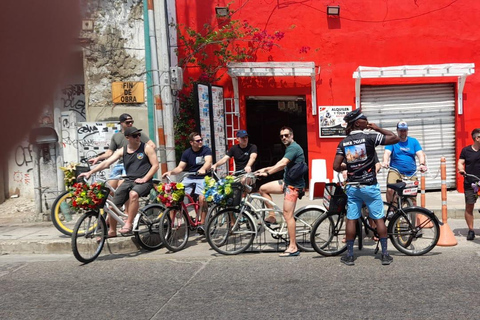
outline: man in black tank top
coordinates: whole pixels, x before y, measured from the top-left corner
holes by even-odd
[[[124,227],[118,231],[123,234],[127,234],[131,233],[133,225],[133,221],[138,211],[139,205],[139,197],[148,195],[153,185],[152,178],[159,168],[158,160],[154,150],[151,146],[140,141],[141,130],[134,127],[130,127],[125,130],[125,136],[128,141],[126,146],[117,150],[113,155],[90,171],[82,174],[79,176],[84,176],[88,179],[92,173],[99,171],[109,166],[122,157],[125,165],[126,173],[128,178],[119,186],[115,193],[113,200],[116,206],[121,206],[125,203],[125,213],[129,214]],[[115,237],[117,221],[109,217],[110,227],[108,237]]]

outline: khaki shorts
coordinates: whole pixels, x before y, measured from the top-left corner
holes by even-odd
[[[387,183],[389,184],[393,184],[399,182],[396,180],[400,180],[401,183],[403,177],[405,177],[406,176],[402,175],[395,171],[391,170],[389,170],[387,178]],[[418,177],[416,176],[414,176],[409,179],[412,181],[418,181]]]

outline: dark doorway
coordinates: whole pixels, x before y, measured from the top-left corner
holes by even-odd
[[[307,164],[308,164],[308,149],[307,136],[306,113],[306,107],[305,98],[301,101],[265,100],[253,100],[247,99],[246,107],[247,113],[247,128],[250,138],[250,142],[256,144],[258,149],[258,155],[256,165],[256,169],[274,165],[278,161],[283,157],[285,149],[279,137],[280,129],[284,126],[291,127],[294,133],[294,140],[303,148]],[[273,175],[267,179],[263,179],[256,184],[258,186],[269,181],[282,179],[283,175],[283,171]],[[306,182],[308,182],[308,173],[306,176]]]

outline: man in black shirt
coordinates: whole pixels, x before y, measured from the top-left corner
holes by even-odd
[[[254,171],[253,167],[257,157],[257,145],[249,143],[249,138],[248,134],[246,130],[238,130],[236,136],[239,143],[235,145],[229,150],[225,156],[212,166],[212,170],[216,170],[217,167],[222,165],[228,161],[232,157],[234,158],[235,166],[235,171],[239,171],[244,170],[248,173]]]
[[[133,221],[139,209],[139,197],[148,195],[153,185],[152,178],[159,168],[159,163],[154,149],[148,144],[141,142],[140,138],[142,130],[134,127],[129,127],[123,132],[128,142],[126,146],[115,151],[111,157],[104,161],[88,172],[80,174],[79,177],[85,176],[88,179],[92,173],[97,172],[109,166],[122,157],[125,165],[126,173],[128,177],[118,188],[115,192],[113,201],[116,206],[121,207],[125,203],[125,213],[129,214],[124,226],[118,231],[122,234],[131,234],[133,226]],[[117,223],[115,219],[109,217],[109,222],[110,228],[108,233],[108,237],[116,237],[116,227]]]
[[[463,174],[468,173],[480,177],[480,129],[478,128],[472,131],[471,135],[474,142],[473,144],[463,148],[460,154],[457,165],[458,173]],[[465,176],[464,181],[465,209],[465,219],[469,230],[467,236],[467,240],[475,240],[475,233],[473,229],[474,223],[473,211],[478,195],[474,191],[472,184],[478,182],[474,179]]]
[[[383,129],[372,123],[368,123],[366,116],[362,114],[360,109],[356,109],[345,116],[343,121],[347,122],[347,137],[339,143],[333,165],[333,169],[338,172],[347,169],[347,186],[346,191],[348,198],[346,229],[347,255],[341,258],[341,262],[347,265],[354,265],[353,247],[356,231],[356,221],[361,215],[361,211],[364,201],[369,210],[369,216],[375,220],[379,236],[382,249],[382,253],[381,260],[383,265],[389,265],[393,260],[388,253],[387,248],[387,232],[384,220],[384,210],[380,187],[377,181],[376,176],[375,163],[378,161],[376,156],[375,147],[379,145],[396,144],[400,138],[391,131]]]

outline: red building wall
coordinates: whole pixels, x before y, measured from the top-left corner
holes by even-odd
[[[266,0],[234,0],[230,7],[234,12],[232,19],[245,20],[252,25],[269,32],[280,31],[285,32],[284,38],[270,52],[258,52],[257,62],[270,61],[312,61],[321,69],[316,81],[317,98],[316,105],[354,105],[355,93],[355,82],[352,75],[358,66],[384,67],[389,66],[458,63],[474,63],[479,66],[480,48],[480,2],[443,0],[430,1],[424,0],[385,1],[356,0],[316,1]],[[285,77],[259,81],[254,85],[242,85],[242,79],[239,84],[242,111],[245,105],[244,96],[252,95],[307,95],[307,115],[309,159],[322,158],[327,159],[327,167],[331,168],[338,139],[319,138],[318,118],[312,115],[309,78]],[[471,143],[470,133],[473,128],[479,126],[480,114],[477,110],[480,100],[477,90],[480,80],[480,75],[476,73],[467,78],[464,90],[464,114],[456,116],[457,157],[462,147]],[[231,0],[200,1],[177,0],[177,23],[200,29],[204,23],[217,23],[214,6],[226,6]],[[425,79],[362,80],[362,84],[391,84],[456,82],[457,78],[431,78]],[[219,84],[225,86],[225,97],[233,97],[231,80],[225,76]],[[326,13],[327,5],[340,5],[340,17],[329,17]],[[184,78],[194,75],[198,70],[194,68],[187,68]]]

